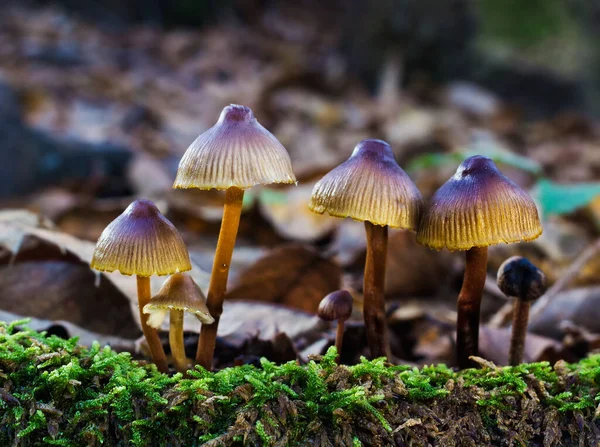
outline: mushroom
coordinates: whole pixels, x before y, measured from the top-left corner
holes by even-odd
[[[519,256],[513,256],[504,261],[498,270],[497,281],[498,287],[506,296],[515,298],[513,313],[513,319],[512,330],[509,354],[509,364],[513,366],[519,365],[523,360],[523,356],[528,323],[529,313],[531,303],[536,300],[545,292],[546,286],[546,277],[540,270],[527,259]]]
[[[163,216],[153,202],[146,200],[136,200],[128,206],[126,210],[105,228],[98,240],[90,266],[96,270],[108,272],[118,271],[124,275],[136,275],[140,322],[154,362],[160,371],[167,372],[168,368],[165,354],[157,331],[149,326],[143,313],[143,308],[149,301],[151,297],[150,277],[154,275],[168,275],[178,272],[190,270],[191,266],[188,251],[179,233],[170,221]]]
[[[338,217],[349,217],[365,223],[367,246],[363,291],[364,295],[364,318],[369,347],[373,357],[385,356],[390,358],[391,354],[386,322],[384,294],[384,282],[386,263],[388,227],[416,230],[422,206],[422,200],[420,192],[409,177],[396,162],[390,146],[382,140],[366,139],[357,144],[350,158],[324,176],[314,187],[308,208],[317,213],[326,213]]]
[[[181,160],[173,187],[179,189],[196,188],[205,190],[216,189],[226,190],[223,217],[213,264],[207,299],[207,306],[215,321],[212,325],[202,325],[195,361],[210,371],[212,367],[213,356],[219,320],[221,315],[229,270],[240,219],[244,190],[257,184],[288,183],[296,183],[288,153],[278,140],[256,120],[250,108],[239,105],[231,105],[224,108],[216,124],[198,137],[189,147]]]
[[[417,241],[426,246],[439,250],[445,247],[450,250],[466,250],[466,263],[463,284],[457,301],[457,360],[459,367],[464,368],[475,365],[468,358],[478,354],[478,343],[480,307],[487,267],[487,247],[500,243],[511,243],[536,239],[541,234],[542,230],[535,203],[529,195],[501,173],[491,159],[477,155],[466,159],[458,168],[455,174],[437,190],[423,216],[417,234]]]
[[[185,372],[187,368],[187,362],[184,345],[183,327],[184,311],[195,315],[202,324],[211,324],[215,321],[210,314],[206,305],[206,299],[202,291],[190,276],[182,273],[175,273],[166,280],[158,293],[144,307],[143,312],[149,315],[147,321],[148,325],[154,328],[159,328],[169,311],[169,321],[170,325],[169,340],[175,368],[179,372]]]
[[[337,320],[337,327],[335,343],[337,354],[336,361],[339,362],[342,346],[345,321],[351,316],[352,312],[353,299],[350,293],[345,290],[338,290],[326,295],[321,301],[318,308],[317,313],[320,318],[326,321],[332,321]]]

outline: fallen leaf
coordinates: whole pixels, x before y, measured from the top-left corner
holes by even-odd
[[[570,320],[575,325],[594,333],[600,333],[600,286],[579,288],[564,291],[554,297],[542,311],[536,319],[530,322],[529,331],[558,340],[562,339],[563,332],[560,326],[561,321]]]
[[[366,248],[366,236],[364,223],[347,218],[341,221],[336,231],[332,242],[328,251],[342,266],[347,267],[356,262],[360,255],[364,255]]]
[[[511,328],[503,328],[493,329],[486,326],[480,326],[479,351],[479,356],[484,358],[498,365],[508,365],[508,355],[510,344]],[[560,360],[561,344],[555,340],[529,332],[526,337],[523,359],[524,362],[553,361]]]
[[[46,260],[79,261],[89,266],[96,245],[92,242],[85,241],[64,233],[48,229],[52,225],[42,218],[28,211],[22,210],[10,210],[8,211],[0,211],[0,245],[10,252],[16,262],[24,262],[28,260]],[[117,272],[101,273],[102,277],[106,277],[124,296],[128,300],[134,322],[139,325],[139,314],[137,300],[137,286],[136,279],[131,276],[124,276]],[[203,290],[208,290],[209,274],[200,269],[192,263],[193,269],[189,273]],[[154,276],[150,278],[152,290],[158,291],[165,279],[164,277]]]
[[[548,215],[555,214],[568,214],[587,205],[595,199],[600,196],[600,182],[592,183],[558,184],[546,179],[542,179],[537,183],[535,191],[535,196],[541,207],[543,213]]]
[[[242,300],[226,300],[224,304],[224,312],[220,319],[218,335],[225,340],[236,345],[240,345],[246,342],[249,338],[256,337],[262,340],[271,340],[280,333],[284,333],[295,342],[302,337],[308,336],[327,328],[330,324],[321,320],[313,314],[281,305]]]
[[[417,243],[413,232],[402,230],[389,230],[387,262],[385,280],[385,295],[401,296],[414,295],[435,295],[439,288],[444,285],[444,280],[450,273],[452,267],[453,255],[447,251],[433,251]]]
[[[328,234],[339,224],[339,220],[327,215],[318,214],[309,210],[308,205],[314,186],[314,182],[284,189],[277,189],[263,188],[259,194],[260,209],[266,220],[270,222],[281,236],[289,239],[308,242],[317,240]]]
[[[226,295],[228,299],[236,298],[283,304],[291,307],[309,312],[316,312],[320,301],[327,294],[339,288],[341,277],[341,268],[330,260],[323,257],[313,248],[301,245],[294,244],[276,248],[260,259],[252,266],[240,274],[239,279]]]
[[[132,318],[129,304],[120,292],[110,282],[102,281],[99,287],[95,286],[96,275],[84,263],[53,261],[21,262],[0,267],[0,305],[3,310],[22,315],[53,320],[65,320],[94,332],[132,338],[140,334]]]

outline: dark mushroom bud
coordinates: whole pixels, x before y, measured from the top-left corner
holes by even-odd
[[[509,354],[509,364],[513,366],[520,364],[523,360],[524,349],[531,303],[539,298],[546,291],[546,277],[540,270],[527,259],[519,256],[514,256],[503,262],[498,271],[497,282],[500,289],[507,297],[511,297],[515,299],[514,305],[512,331]]]
[[[350,293],[345,290],[339,290],[331,293],[324,297],[321,301],[318,308],[317,313],[320,318],[326,321],[333,321],[337,320],[337,327],[335,344],[337,351],[336,361],[339,361],[341,353],[344,331],[345,322],[352,314],[353,299]]]
[[[481,156],[474,156],[465,160],[458,168],[454,176],[450,179],[434,194],[419,226],[416,241],[433,249],[466,250],[466,263],[463,284],[458,298],[457,335],[457,359],[459,367],[476,366],[468,358],[478,354],[479,323],[481,299],[486,276],[487,264],[487,247],[491,245],[534,240],[541,234],[542,229],[535,204],[529,195],[501,173],[491,159]]]
[[[154,362],[160,371],[167,372],[168,368],[165,354],[157,331],[149,326],[143,313],[143,308],[151,299],[150,277],[154,275],[167,275],[192,269],[188,252],[180,235],[172,223],[163,216],[153,202],[146,200],[135,200],[125,211],[106,227],[98,240],[90,266],[97,270],[109,272],[118,271],[123,275],[137,275],[138,299],[140,322]]]
[[[296,183],[288,153],[278,140],[256,120],[250,108],[239,105],[231,105],[224,108],[217,123],[197,138],[188,149],[181,160],[173,187],[179,189],[196,188],[205,190],[212,189],[226,190],[223,217],[213,264],[207,299],[207,306],[215,320],[214,324],[202,326],[196,358],[197,363],[209,370],[211,369],[219,320],[221,315],[230,265],[240,220],[244,190],[257,184],[288,183]]]
[[[184,373],[187,369],[187,359],[185,354],[183,326],[184,312],[192,313],[203,324],[211,324],[215,321],[210,314],[206,305],[206,299],[202,291],[189,275],[179,273],[175,273],[167,279],[157,294],[144,307],[143,312],[148,315],[147,323],[154,328],[159,328],[169,312],[169,341],[174,364],[176,371]]]
[[[343,218],[348,217],[365,222],[367,249],[364,278],[364,318],[370,350],[373,357],[385,356],[390,358],[391,354],[386,322],[384,294],[384,281],[386,266],[388,227],[416,230],[422,206],[422,199],[420,193],[410,178],[396,162],[390,146],[384,140],[366,139],[357,144],[350,158],[327,174],[315,185],[309,205],[310,209],[317,213],[324,213]]]

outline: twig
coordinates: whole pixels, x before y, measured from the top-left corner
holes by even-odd
[[[491,328],[500,328],[506,325],[506,323],[510,321],[513,311],[513,302],[507,302],[491,317],[487,325],[487,326]]]
[[[600,237],[589,247],[583,251],[567,270],[563,276],[555,282],[537,302],[531,307],[530,324],[537,320],[543,311],[554,297],[566,287],[579,274],[582,269],[600,250]]]

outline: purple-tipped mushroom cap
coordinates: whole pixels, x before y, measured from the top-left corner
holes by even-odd
[[[189,147],[181,160],[173,187],[179,189],[195,188],[202,189],[227,189],[231,187],[246,189],[258,184],[285,183],[296,183],[288,153],[278,140],[256,120],[250,108],[239,105],[230,105],[224,108],[216,124],[198,137]]]

